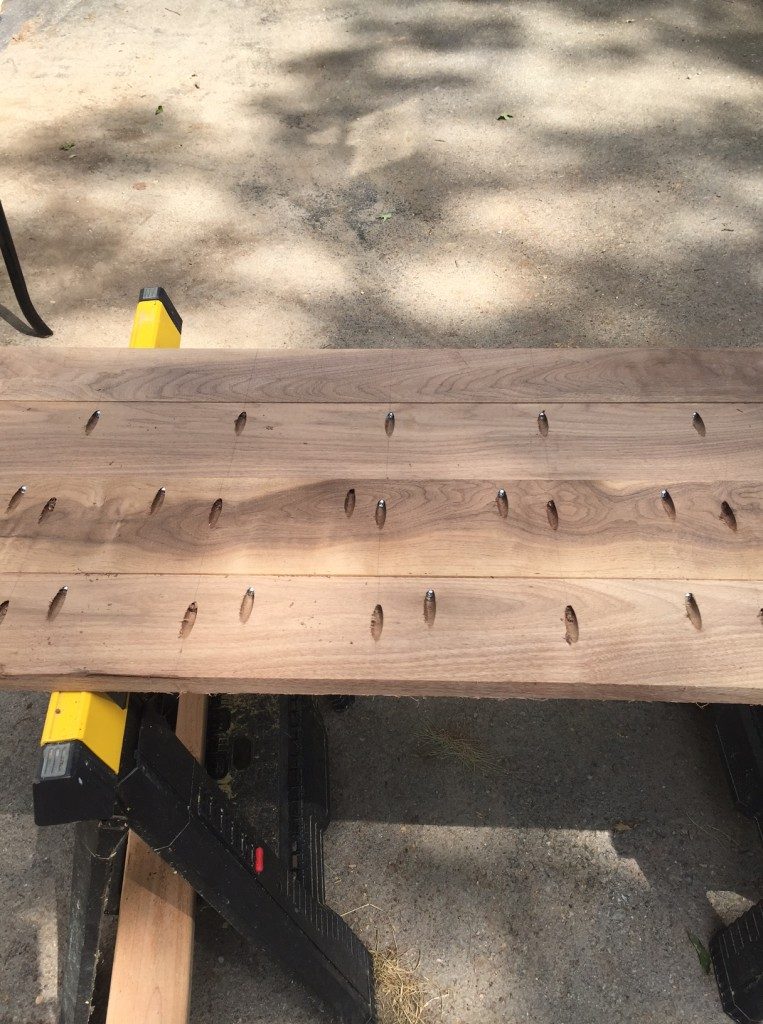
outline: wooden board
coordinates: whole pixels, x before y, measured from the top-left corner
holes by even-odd
[[[150,475],[157,487],[190,474],[218,479],[329,476],[383,477],[402,480],[490,478],[507,488],[513,479],[654,479],[669,484],[707,479],[750,480],[760,475],[763,440],[763,404],[713,404],[702,410],[704,437],[693,427],[694,404],[547,404],[548,436],[539,434],[537,405],[396,405],[394,432],[390,438],[384,429],[388,406],[344,404],[262,404],[243,410],[236,404],[114,402],[106,407],[91,434],[85,430],[94,409],[81,403],[0,402],[4,475],[16,474],[20,485],[28,474]],[[246,428],[237,436],[233,426],[241,410],[247,412]]]
[[[0,399],[23,401],[146,401],[338,403],[389,402],[443,403],[658,402],[759,402],[763,375],[763,349],[508,349],[320,350],[216,350],[204,349],[156,350],[60,349],[41,347],[0,349]]]
[[[5,572],[152,573],[159,564],[164,573],[281,575],[565,577],[760,579],[763,574],[763,482],[670,484],[670,506],[662,496],[661,481],[621,482],[562,480],[507,480],[504,506],[494,481],[325,479],[228,480],[221,486],[219,478],[182,478],[170,483],[156,508],[156,481],[127,477],[25,477],[27,492],[7,510],[18,479],[2,476],[0,482],[0,564]],[[223,502],[214,526],[209,517],[218,498]],[[386,508],[381,528],[377,507],[381,498]],[[723,514],[725,501],[734,515]],[[52,496],[56,507],[45,512]]]
[[[187,1024],[189,1016],[193,954],[195,893],[188,883],[138,837],[132,831],[129,835],[121,895],[118,925],[106,1020],[107,1024]],[[199,694],[182,694],[179,701],[176,733],[195,757],[202,758],[206,718],[206,698]]]
[[[97,687],[291,692],[520,694],[754,700],[763,695],[763,516],[763,354],[759,351],[354,351],[336,352],[78,351],[0,351],[0,686],[81,686],[83,673]],[[701,629],[688,619],[683,596],[691,590],[700,605]],[[565,643],[565,608],[576,609],[578,642]],[[425,621],[424,594],[436,594],[435,624]],[[384,608],[381,636],[371,636],[375,606]],[[252,614],[241,622],[242,599],[254,587]],[[50,601],[66,585],[58,614],[48,619]],[[181,621],[195,602],[196,618],[180,638]]]
[[[52,623],[47,617],[50,602],[65,578],[25,573],[15,577],[0,576],[0,593],[10,594],[8,610],[0,627],[0,663],[8,676],[70,676],[81,689],[83,671],[97,675],[162,677],[166,689],[177,689],[184,677],[205,677],[214,691],[216,678],[242,680],[238,688],[259,688],[259,680],[277,681],[287,691],[297,679],[314,683],[319,692],[438,693],[443,680],[458,680],[466,692],[513,694],[513,683],[568,684],[587,681],[636,686],[667,680],[678,690],[691,684],[736,695],[759,685],[763,660],[763,587],[757,583],[723,583],[683,579],[667,581],[597,580],[350,579],[343,577],[92,576],[76,578]],[[703,620],[700,630],[687,618],[684,594],[693,591]],[[580,634],[576,643],[566,643],[565,608],[575,609]],[[434,588],[436,612],[433,626],[425,622],[425,593]],[[192,602],[198,608],[191,631],[181,639],[180,627]],[[251,615],[242,623],[241,605],[248,587],[255,589]],[[375,606],[383,608],[383,626],[379,640],[371,632]]]

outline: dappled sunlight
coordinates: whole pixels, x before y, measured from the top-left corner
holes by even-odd
[[[501,262],[500,244],[495,244],[496,253],[492,259],[476,259],[467,251],[463,254],[459,248],[427,261],[414,261],[403,268],[395,287],[392,291],[391,300],[398,306],[399,314],[411,320],[433,320],[442,328],[456,331],[466,329],[472,317],[495,318],[532,302],[533,296],[532,285],[527,279],[527,272],[513,261]]]
[[[348,131],[346,141],[351,153],[350,169],[352,174],[364,174],[410,158],[421,148],[423,131],[422,102],[419,98],[404,101],[393,107],[369,113],[356,119]]]
[[[15,978],[15,988],[0,986],[0,1019],[33,1021],[37,1024],[52,1024],[57,1019],[59,942],[58,929],[59,905],[56,896],[56,880],[48,868],[41,880],[36,879],[41,867],[38,843],[38,831],[30,815],[3,809],[0,815],[0,903],[5,909],[4,926],[0,933],[0,960],[6,972],[4,979]],[[20,795],[24,805],[28,799],[28,788]],[[14,721],[13,708],[7,709],[9,720]],[[17,696],[4,694],[6,702]],[[61,846],[68,853],[68,843]]]
[[[22,927],[32,931],[36,935],[38,984],[37,1005],[45,1004],[54,1007],[58,998],[58,933],[57,910],[52,884],[51,883],[48,904],[27,909],[19,912],[19,921]]]
[[[140,1],[136,10],[95,12],[88,21],[67,21],[65,47],[45,24],[0,53],[9,116],[0,188],[37,303],[56,329],[52,344],[123,344],[137,288],[152,281],[165,284],[185,318],[188,343],[200,345],[274,345],[747,344],[756,340],[756,103],[754,6],[744,3],[636,0],[625,7],[594,0],[507,4],[474,0],[436,0],[412,6],[401,2],[241,7],[232,2],[214,16],[206,10],[177,37],[175,20]],[[15,344],[21,337],[0,319],[0,342]],[[197,33],[203,33],[208,60],[199,60]],[[4,281],[0,302],[14,308]]]
[[[657,936],[671,927],[677,906],[653,890],[634,858],[617,856],[609,832],[402,825],[397,835],[365,821],[361,833],[349,823],[335,823],[326,835],[327,898],[368,941],[383,941],[392,934],[400,947],[427,950],[419,968],[432,993],[441,995],[444,1021],[496,1019],[554,1022],[561,1018],[605,1020],[611,1009],[610,992],[621,988],[637,990],[643,970],[670,971]],[[679,992],[686,997],[694,982],[688,969],[658,1003],[650,1005],[651,1019],[689,1020],[672,1013]],[[439,901],[447,892],[447,904],[435,915],[422,912],[428,901]],[[343,863],[343,852],[348,846],[356,851],[349,869]],[[691,948],[686,949],[685,962],[691,967]],[[404,902],[396,894],[401,887],[407,895]],[[654,917],[646,931],[642,921]]]
[[[350,716],[327,716],[335,789],[334,820],[326,836],[327,899],[370,941],[394,933],[399,947],[422,950],[421,972],[432,991],[443,993],[443,1021],[557,1021],[664,1020],[682,1024],[722,1019],[713,982],[702,975],[686,931],[706,938],[734,907],[759,898],[759,851],[752,826],[733,809],[721,771],[712,769],[712,732],[696,709],[640,704],[555,701],[377,700],[358,701]],[[368,767],[367,748],[371,742],[386,752],[383,761]],[[470,757],[445,740],[459,737]],[[665,750],[670,750],[670,772],[665,770]],[[432,736],[442,741],[433,757]]]
[[[274,298],[286,299],[292,297],[300,302],[310,293],[317,293],[323,299],[334,296],[339,300],[348,287],[344,266],[319,239],[307,236],[295,244],[281,243],[253,246],[250,252],[242,255],[231,263],[231,268],[237,276],[261,287]]]

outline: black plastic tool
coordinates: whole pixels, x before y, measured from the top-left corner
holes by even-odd
[[[145,699],[131,697],[119,773],[107,769],[96,775],[86,759],[98,760],[79,740],[44,745],[34,789],[35,819],[40,825],[98,817],[125,824],[166,860],[244,938],[259,945],[310,987],[336,1020],[349,1024],[371,1024],[375,1019],[373,967],[370,953],[344,920],[324,903],[322,835],[330,819],[325,734],[317,706],[307,697],[248,698],[229,707],[213,697],[209,716],[214,750],[208,752],[209,775],[178,740],[171,726],[172,713],[155,698]],[[251,822],[239,809],[241,792],[232,799],[225,790],[240,789],[244,783],[253,786],[255,817]],[[91,973],[80,968],[71,971],[73,987],[80,992],[92,982]],[[74,1024],[94,1022],[91,1015],[71,1019]],[[103,897],[93,899],[95,917]],[[93,941],[79,943],[92,951]]]
[[[41,337],[50,337],[53,333],[40,316],[33,304],[29,294],[8,223],[1,201],[0,203],[0,247],[14,293],[20,308],[29,325],[36,336]]]

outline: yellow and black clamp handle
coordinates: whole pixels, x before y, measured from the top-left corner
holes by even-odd
[[[58,694],[51,703],[34,794],[35,819],[38,825],[110,818],[109,827],[122,822],[154,850],[245,938],[263,947],[309,985],[332,1012],[331,1017],[347,1024],[368,1024],[375,1019],[373,966],[370,953],[344,920],[323,903],[292,864],[291,855],[282,859],[279,842],[273,844],[239,811],[235,802],[178,740],[160,696],[131,694],[126,707],[106,696],[86,694]],[[312,816],[298,823],[301,829],[312,828]],[[289,814],[289,793],[278,814]]]
[[[180,348],[182,329],[182,320],[175,307],[164,289],[160,286],[141,289],[134,319],[129,348]]]
[[[34,821],[39,825],[62,824],[69,822],[110,818],[115,810],[117,777],[128,768],[129,751],[133,748],[138,699],[132,700],[133,710],[127,693],[100,694],[79,691],[75,692],[55,692],[51,696],[41,738],[41,754],[33,787]]]

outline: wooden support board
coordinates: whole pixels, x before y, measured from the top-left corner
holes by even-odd
[[[6,349],[0,355],[0,686],[77,687],[86,673],[91,687],[370,693],[593,695],[674,699],[759,700],[763,691],[763,359],[760,351],[344,351],[338,352],[76,351]],[[578,636],[571,643],[565,615],[572,608]],[[700,613],[686,616],[689,591]]]
[[[105,1024],[188,1024],[193,953],[195,893],[188,883],[136,835],[130,831],[121,894],[118,927]],[[180,694],[176,731],[179,738],[196,758],[203,756],[206,718],[206,698],[200,694]]]

